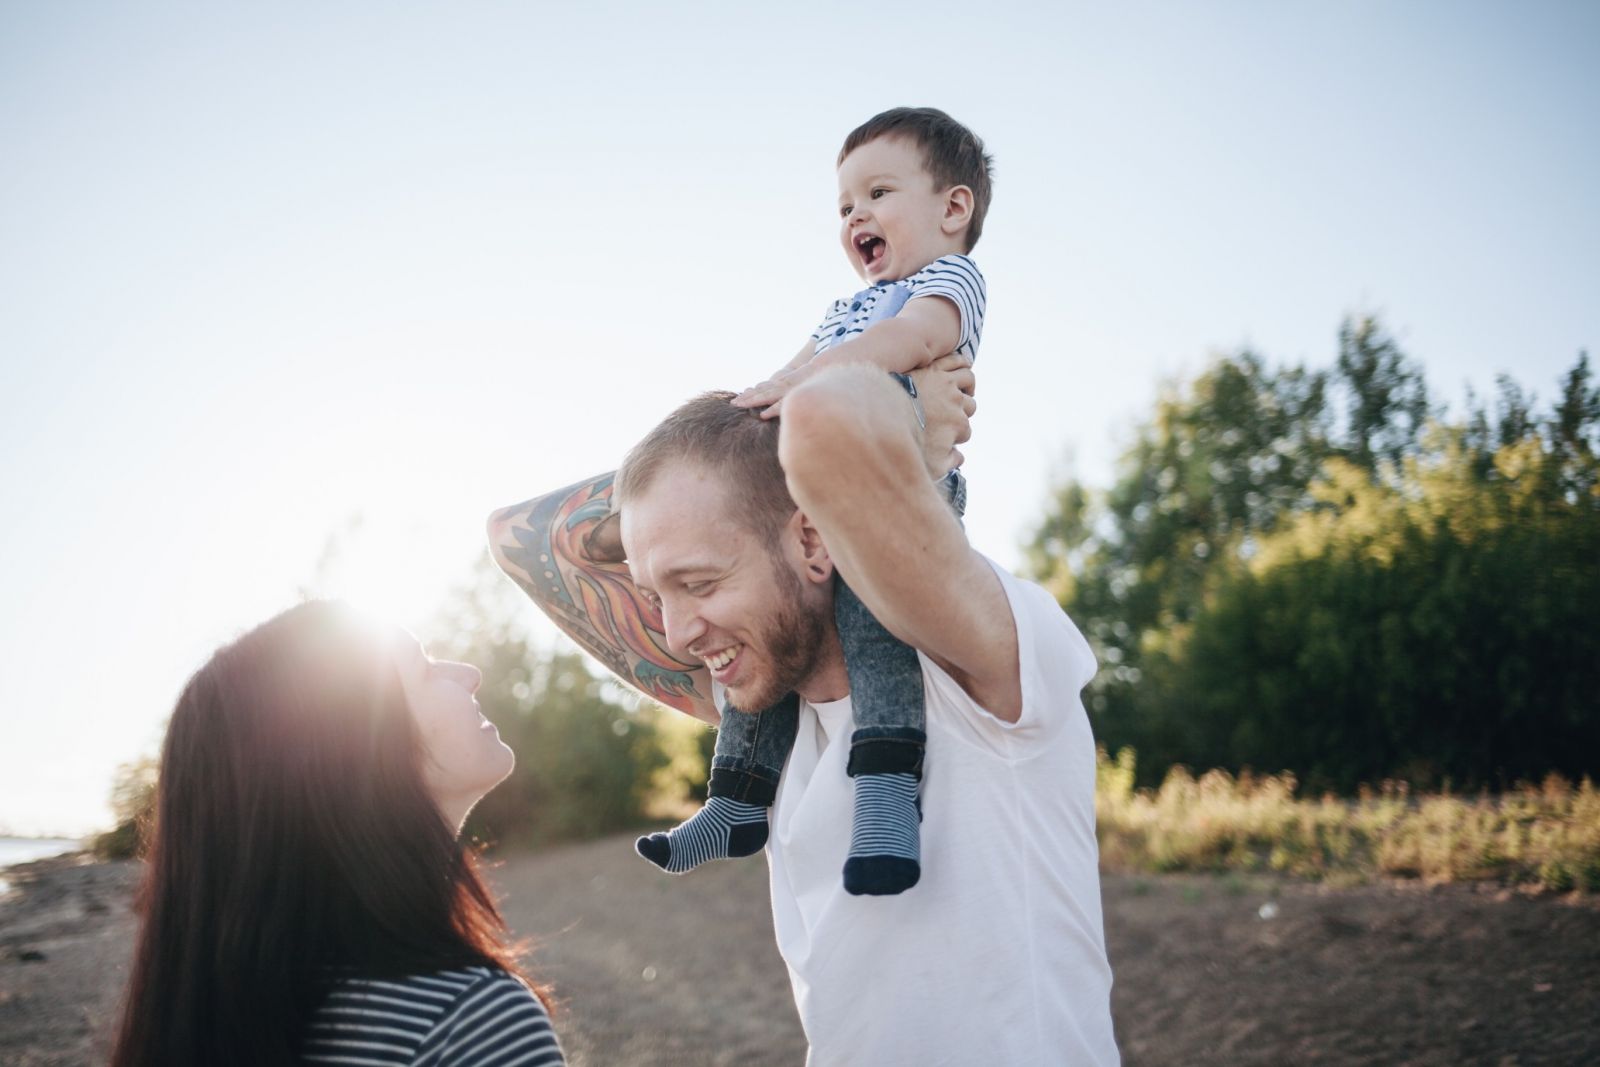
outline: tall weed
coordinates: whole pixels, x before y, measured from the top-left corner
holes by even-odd
[[[1600,891],[1600,792],[1587,777],[1576,785],[1553,773],[1537,784],[1523,782],[1498,796],[1413,795],[1406,782],[1390,782],[1361,790],[1355,799],[1300,797],[1293,774],[1259,776],[1211,770],[1197,778],[1184,767],[1173,768],[1158,789],[1135,789],[1135,752],[1125,747],[1113,758],[1102,749],[1097,757],[1097,818],[1102,866],[1109,871],[1271,871],[1312,879],[1364,880],[1382,876],[1419,878],[1439,882],[1483,880],[1555,890]]]

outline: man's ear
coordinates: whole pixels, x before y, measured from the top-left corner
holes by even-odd
[[[797,545],[801,562],[804,568],[806,579],[818,585],[832,579],[835,570],[827,549],[815,527],[811,525],[803,512],[797,509],[790,522],[791,543]]]
[[[941,222],[941,231],[947,236],[954,236],[962,232],[971,222],[975,202],[973,193],[969,186],[955,184],[944,192],[944,216]]]

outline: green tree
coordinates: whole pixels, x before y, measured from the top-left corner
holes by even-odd
[[[1585,355],[1563,379],[1559,401],[1547,415],[1510,379],[1502,379],[1492,413],[1469,398],[1467,417],[1454,425],[1432,418],[1424,378],[1374,320],[1345,322],[1333,371],[1270,369],[1252,352],[1218,359],[1190,384],[1166,389],[1119,465],[1116,483],[1102,495],[1069,480],[1056,488],[1029,548],[1031,565],[1095,644],[1103,665],[1088,697],[1102,742],[1139,747],[1141,781],[1157,781],[1171,763],[1297,771],[1314,782],[1345,787],[1388,774],[1487,782],[1558,769],[1574,774],[1593,769],[1600,749],[1600,648],[1588,604],[1600,599],[1596,445],[1600,405]]]
[[[1101,714],[1102,736],[1112,744],[1129,743],[1161,725],[1150,721],[1134,696],[1147,660],[1180,637],[1199,609],[1217,562],[1249,553],[1259,537],[1275,528],[1291,511],[1308,506],[1307,487],[1332,452],[1327,374],[1296,367],[1273,371],[1252,351],[1219,358],[1190,384],[1169,386],[1118,465],[1116,483],[1103,497],[1070,480],[1059,486],[1027,550],[1032,569],[1086,630],[1106,665],[1090,693],[1091,706]]]
[[[1560,398],[1546,426],[1549,457],[1546,467],[1549,475],[1548,491],[1572,507],[1600,492],[1600,428],[1600,386],[1592,385],[1592,374],[1586,351],[1561,381]]]
[[[1359,467],[1377,477],[1381,466],[1396,468],[1403,458],[1416,452],[1430,410],[1422,369],[1406,358],[1373,316],[1347,320],[1341,325],[1334,381],[1345,402],[1340,453]]]

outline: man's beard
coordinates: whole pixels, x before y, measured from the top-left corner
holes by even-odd
[[[737,695],[729,694],[730,703],[741,712],[757,713],[771,706],[809,677],[815,671],[826,633],[827,613],[821,605],[807,602],[802,581],[785,564],[781,558],[774,557],[772,561],[778,585],[775,595],[776,608],[757,630],[758,646],[768,660],[768,677],[760,683],[760,687]]]

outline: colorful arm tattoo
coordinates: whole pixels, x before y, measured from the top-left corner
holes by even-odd
[[[595,561],[585,549],[585,538],[610,512],[613,473],[607,473],[497,512],[490,521],[491,546],[498,564],[552,621],[613,673],[648,696],[675,709],[714,722],[718,719],[711,699],[709,678],[702,664],[679,661],[667,651],[660,612],[637,592],[626,563]]]

